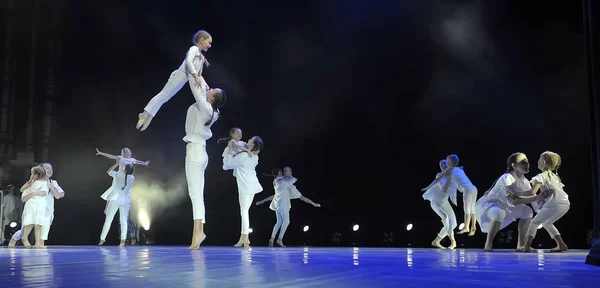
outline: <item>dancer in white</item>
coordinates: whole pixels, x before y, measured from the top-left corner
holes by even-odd
[[[253,136],[245,146],[252,152],[253,157],[244,152],[240,152],[232,156],[223,157],[223,170],[234,170],[238,188],[241,220],[241,235],[239,240],[235,247],[240,247],[249,248],[250,243],[249,238],[249,229],[250,225],[249,218],[249,210],[255,195],[264,190],[260,184],[255,169],[258,164],[259,159],[258,155],[264,145],[262,139],[257,136]]]
[[[447,192],[450,187],[452,187],[463,193],[463,201],[464,219],[465,227],[456,234],[469,233],[468,236],[473,236],[476,231],[476,226],[475,205],[477,198],[477,189],[471,182],[464,172],[462,167],[457,167],[459,163],[459,159],[457,155],[453,154],[446,157],[448,168],[443,172],[427,187],[421,190],[425,191],[437,184],[440,183],[443,178],[447,179],[441,191]]]
[[[271,201],[269,208],[275,212],[277,221],[273,229],[271,237],[269,241],[269,247],[273,247],[274,242],[278,231],[279,231],[279,236],[277,242],[280,247],[285,247],[282,241],[287,228],[290,223],[290,219],[289,212],[291,208],[291,199],[299,199],[315,207],[321,207],[321,205],[303,196],[294,185],[297,179],[292,176],[292,169],[287,166],[284,169],[284,177],[277,177],[273,182],[275,191],[275,195],[270,196],[256,203],[257,206],[267,201]]]
[[[431,209],[442,219],[443,227],[431,244],[435,247],[442,249],[446,249],[446,247],[442,246],[440,242],[447,236],[448,236],[451,242],[449,249],[456,249],[456,242],[454,236],[454,230],[457,225],[456,216],[448,200],[451,194],[455,195],[451,198],[456,206],[456,189],[450,186],[451,193],[446,193],[442,191],[442,187],[445,183],[447,179],[443,178],[440,182],[429,189],[423,194],[423,198],[430,201]],[[438,173],[436,176],[437,179],[443,171],[447,169],[447,160],[442,160],[438,163],[442,172]]]
[[[143,161],[132,158],[132,153],[130,149],[126,147],[121,150],[121,155],[114,155],[102,152],[101,152],[96,148],[97,152],[96,153],[97,156],[102,156],[117,161],[119,168],[119,172],[123,172],[126,165],[129,164],[135,164],[139,165],[148,166],[150,162],[151,161]]]
[[[538,161],[538,167],[542,172],[531,179],[531,183],[533,187],[530,191],[526,191],[522,193],[513,193],[512,200],[522,200],[529,199],[533,197],[540,198],[535,196],[538,191],[550,191],[544,195],[549,196],[537,202],[532,203],[538,214],[533,219],[527,231],[527,239],[524,247],[523,252],[534,252],[535,250],[531,249],[531,245],[536,235],[539,225],[543,226],[558,246],[550,250],[550,252],[562,252],[567,250],[568,248],[554,224],[567,213],[570,207],[570,203],[568,195],[563,189],[564,185],[557,173],[557,171],[561,164],[561,157],[556,153],[549,151],[542,153]]]
[[[133,164],[127,164],[123,172],[114,171],[117,165],[117,164],[111,166],[107,172],[113,179],[113,187],[112,187],[100,197],[107,201],[107,206],[104,211],[106,215],[100,238],[100,241],[98,245],[103,245],[110,228],[115,215],[118,209],[120,218],[120,226],[121,230],[120,237],[121,241],[119,247],[124,247],[126,242],[128,219],[130,207],[130,194],[131,188],[135,181],[135,177],[133,175],[134,169]]]
[[[198,88],[199,86],[206,83],[201,78],[204,66],[208,67],[209,63],[204,56],[201,51],[207,52],[212,43],[212,38],[210,34],[204,30],[200,30],[195,33],[192,40],[193,46],[190,47],[183,62],[179,68],[171,73],[169,80],[161,91],[157,95],[152,98],[145,108],[143,112],[138,115],[139,119],[136,125],[136,129],[143,131],[146,129],[163,104],[170,100],[185,84],[192,76]]]
[[[24,230],[22,241],[26,248],[30,248],[32,247],[28,240],[28,237],[32,229],[35,229],[35,244],[34,248],[41,248],[41,225],[45,224],[46,206],[47,204],[45,199],[46,195],[49,191],[49,186],[45,178],[45,170],[40,166],[36,166],[31,169],[31,177],[20,189],[23,193],[21,197],[25,204],[22,219],[22,223]]]
[[[509,193],[514,192],[520,193],[531,189],[531,186],[525,174],[529,172],[529,163],[525,154],[521,153],[513,153],[507,160],[507,170],[492,186],[477,202],[475,209],[478,221],[483,232],[487,233],[487,237],[484,251],[491,252],[494,238],[498,232],[516,219],[519,219],[518,228],[518,236],[517,251],[522,251],[526,244],[526,232],[533,216],[533,212],[531,208],[525,205],[526,201],[511,201],[508,197]]]
[[[39,248],[46,248],[45,241],[48,240],[49,233],[54,217],[54,199],[60,199],[65,196],[65,192],[60,186],[57,181],[51,178],[53,174],[53,166],[49,163],[43,163],[39,165],[45,170],[45,176],[44,180],[48,182],[54,189],[49,189],[50,194],[42,190],[35,191],[28,196],[22,198],[26,201],[36,195],[46,194],[46,204],[45,223],[41,227],[40,243]],[[22,240],[24,232],[24,228],[23,224],[21,230],[14,233],[9,242],[9,248],[14,247],[19,240]]]
[[[229,137],[225,138],[221,138],[218,142],[221,142],[227,140],[228,144],[222,153],[222,157],[232,156],[242,151],[248,152],[251,157],[250,151],[245,146],[247,143],[241,140],[242,136],[242,129],[235,127],[230,129]]]

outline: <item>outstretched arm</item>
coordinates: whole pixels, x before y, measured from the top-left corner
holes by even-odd
[[[321,205],[317,203],[314,202],[308,198],[304,197],[305,196],[300,196],[299,199],[309,204],[314,206],[315,207],[321,207]]]
[[[148,166],[150,162],[149,160],[145,161],[143,161],[135,159],[132,163],[135,164],[139,165]]]
[[[117,160],[121,157],[120,156],[108,154],[109,153],[100,152],[96,147],[96,151],[97,151],[96,155],[103,156],[110,159]]]
[[[274,197],[274,195],[272,195],[260,201],[256,202],[256,205],[260,205],[264,203],[264,202],[271,201]]]

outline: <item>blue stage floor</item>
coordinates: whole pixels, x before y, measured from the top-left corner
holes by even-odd
[[[477,250],[463,249],[453,250],[387,248],[278,248],[254,247],[249,251],[228,247],[207,246],[198,251],[190,251],[180,246],[129,246],[125,248],[110,246],[54,246],[44,250],[0,248],[0,287],[162,287],[214,287],[218,288],[237,287],[419,287],[547,287],[600,287],[600,267],[584,265],[587,250],[575,250],[560,254],[541,253],[519,254],[504,250],[487,253]]]

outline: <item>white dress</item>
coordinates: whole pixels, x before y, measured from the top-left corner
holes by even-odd
[[[47,223],[46,214],[47,205],[46,196],[49,191],[46,181],[37,180],[27,189],[22,194],[22,198],[38,190],[46,191],[46,195],[42,196],[34,196],[30,198],[25,204],[22,219],[22,226],[33,225],[44,225]]]
[[[507,194],[508,187],[515,183],[516,183],[515,192],[522,192],[530,190],[531,186],[527,178],[516,179],[511,173],[505,173],[498,179],[492,189],[488,193],[488,194],[482,197],[476,202],[475,211],[476,216],[481,228],[482,232],[487,233],[491,220],[488,216],[488,210],[494,206],[506,211],[506,216],[499,229],[503,229],[516,219],[513,215],[512,210],[516,207],[523,206],[525,205],[514,205],[508,201]]]
[[[274,211],[283,210],[291,210],[291,199],[299,199],[302,195],[295,186],[294,183],[298,180],[293,177],[284,177],[277,177],[274,181],[275,194],[270,204],[269,208]]]

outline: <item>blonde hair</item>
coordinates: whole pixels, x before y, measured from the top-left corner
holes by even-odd
[[[204,30],[198,30],[194,35],[192,41],[193,45],[197,45],[200,41],[201,40],[205,40],[213,37],[206,31]],[[201,56],[204,60],[204,63],[206,67],[209,67],[210,65],[209,61],[206,58],[202,53],[203,52],[200,52]]]
[[[560,168],[562,161],[560,155],[554,152],[550,151],[546,151],[541,154],[541,156],[544,160],[546,162],[546,166],[551,172],[555,173],[558,178],[558,169]],[[561,181],[560,177],[559,176],[559,181]]]
[[[44,168],[40,165],[39,165],[31,168],[31,174],[36,176],[37,179],[35,180],[44,180],[45,176],[46,178],[46,173]]]

